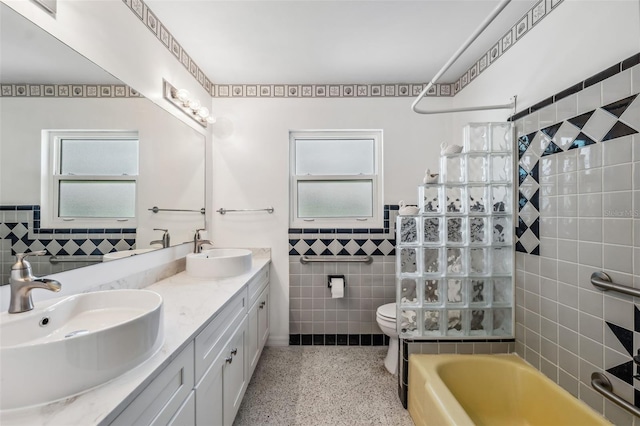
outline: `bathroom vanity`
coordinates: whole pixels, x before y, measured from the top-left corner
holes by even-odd
[[[3,426],[33,424],[134,425],[231,425],[234,419],[269,334],[269,277],[270,257],[266,253],[254,256],[250,272],[235,277],[220,279],[195,278],[183,272],[144,288],[155,292],[163,298],[164,322],[164,343],[157,353],[138,366],[109,382],[75,396],[37,407],[2,411],[0,417]]]

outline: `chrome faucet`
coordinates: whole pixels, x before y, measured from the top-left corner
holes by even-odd
[[[170,246],[170,236],[168,230],[169,229],[161,229],[155,228],[152,230],[158,231],[162,231],[164,232],[161,240],[156,240],[152,241],[149,243],[150,245],[157,244],[162,244],[162,248],[166,248]]]
[[[10,304],[8,312],[11,314],[26,312],[32,310],[34,306],[32,301],[31,290],[38,288],[57,292],[61,290],[61,283],[55,280],[44,278],[38,278],[33,275],[30,263],[26,261],[26,257],[32,255],[42,256],[46,254],[45,250],[33,252],[16,254],[16,263],[11,267],[10,278]]]
[[[194,253],[200,253],[202,250],[202,246],[206,244],[211,245],[214,243],[210,240],[204,240],[200,238],[200,231],[206,230],[204,229],[197,229],[194,236]]]

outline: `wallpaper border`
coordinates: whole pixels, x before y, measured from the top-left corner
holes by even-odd
[[[326,97],[331,98],[378,97],[413,97],[418,96],[427,83],[353,84],[237,84],[213,84],[211,79],[207,76],[165,26],[150,9],[143,0],[121,0],[173,55],[208,93],[214,98],[232,97],[237,98],[287,98],[291,97],[308,98]],[[496,61],[544,18],[565,0],[541,0],[525,14],[486,52],[479,57],[472,66],[455,81],[451,83],[436,84],[425,96],[448,97],[454,96]]]

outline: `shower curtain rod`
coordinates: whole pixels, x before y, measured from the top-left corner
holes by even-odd
[[[515,109],[516,101],[516,96],[513,97],[510,103],[506,104],[471,107],[458,108],[439,110],[418,109],[417,105],[424,97],[428,91],[451,66],[489,25],[512,0],[502,0],[498,5],[471,35],[438,72],[417,97],[412,104],[412,110],[417,113],[422,114],[434,114],[456,112],[477,111],[482,110],[505,109]]]

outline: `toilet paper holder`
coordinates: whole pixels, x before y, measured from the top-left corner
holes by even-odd
[[[328,288],[332,288],[331,280],[335,278],[340,278],[343,280],[344,286],[345,288],[346,286],[346,280],[345,275],[328,275]]]

